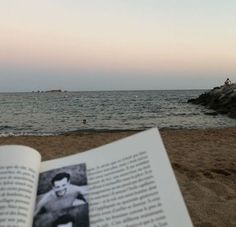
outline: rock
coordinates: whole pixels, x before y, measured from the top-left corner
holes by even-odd
[[[236,119],[236,107],[234,107],[228,114],[229,117],[234,118]]]
[[[220,87],[216,87],[209,91],[205,93],[200,95],[198,98],[194,99],[189,99],[187,103],[200,104],[216,111],[217,112],[208,112],[204,114],[209,115],[216,115],[215,113],[227,114],[229,117],[234,118],[236,119],[236,84],[233,84],[229,85],[225,85]]]
[[[44,92],[46,93],[55,93],[62,92],[62,90],[60,89],[56,89],[58,90],[50,90]]]

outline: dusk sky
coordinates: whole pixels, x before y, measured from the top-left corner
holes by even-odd
[[[58,89],[79,91],[84,90],[174,89],[192,89],[211,88],[222,84],[227,77],[236,83],[236,0],[230,0],[125,0],[42,0],[38,1],[30,0],[7,0],[0,2],[0,92],[11,91],[24,91]]]

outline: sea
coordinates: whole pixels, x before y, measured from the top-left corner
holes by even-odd
[[[236,126],[236,120],[220,114],[213,116],[205,114],[212,111],[200,105],[196,105],[187,103],[188,99],[197,97],[207,90],[152,90],[150,91],[92,91],[70,92],[49,92],[7,93],[0,93],[0,136],[39,135],[54,135],[81,132],[98,131],[137,130],[142,130],[154,127],[163,128],[171,128],[180,129],[233,127]]]

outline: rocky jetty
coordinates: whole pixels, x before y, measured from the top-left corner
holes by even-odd
[[[198,98],[194,99],[189,99],[188,102],[191,103],[196,104],[200,104],[207,107],[207,108],[215,110],[218,113],[222,114],[226,114],[230,117],[236,119],[236,85],[234,82],[233,84],[220,86],[221,87],[216,87],[209,91],[205,93],[200,95]]]

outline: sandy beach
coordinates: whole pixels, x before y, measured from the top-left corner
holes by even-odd
[[[171,162],[194,225],[198,227],[221,227],[236,226],[236,132],[236,128],[226,128],[222,129],[162,129],[161,134]],[[43,160],[48,160],[88,150],[128,136],[137,132],[134,131],[121,131],[119,132],[83,132],[75,134],[62,135],[58,136],[30,136],[8,137],[0,137],[0,144],[17,144],[26,145],[34,148],[41,153]]]

